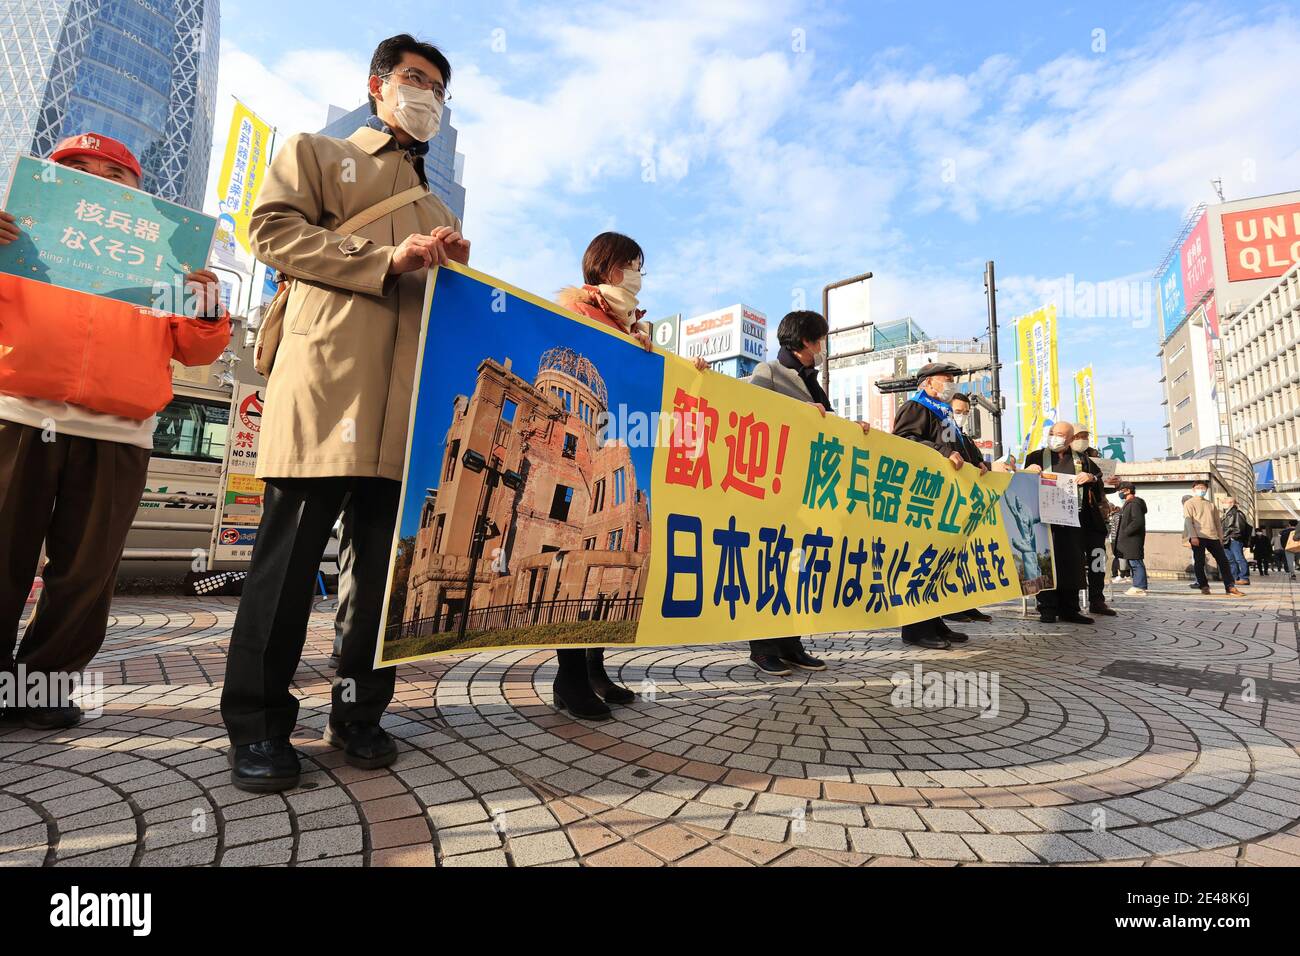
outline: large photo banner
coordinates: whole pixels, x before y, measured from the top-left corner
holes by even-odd
[[[1023,595],[1001,501],[1012,476],[954,468],[938,452],[877,430],[865,437],[857,424],[660,352],[647,353],[629,340],[479,272],[453,265],[436,269],[429,279],[403,490],[377,666],[463,651],[505,648],[708,643],[891,627]]]

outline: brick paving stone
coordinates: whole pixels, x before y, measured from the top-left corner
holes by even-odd
[[[531,866],[571,859],[575,856],[574,850],[562,831],[555,831],[509,839],[509,849],[516,866]]]
[[[297,692],[303,701],[294,742],[304,760],[303,788],[281,795],[251,795],[230,786],[219,706],[224,652],[238,600],[119,597],[100,660],[111,677],[103,715],[57,734],[0,726],[0,865],[85,862],[89,865],[434,865],[434,849],[446,865],[570,865],[651,859],[672,865],[990,865],[1038,860],[1050,865],[1289,865],[1300,858],[1300,708],[1270,699],[1268,707],[1143,677],[1136,664],[1300,681],[1293,634],[1275,623],[1295,614],[1290,583],[1260,580],[1246,599],[1202,604],[1191,621],[1183,585],[1160,581],[1142,602],[1116,597],[1122,614],[1090,628],[1088,641],[1001,612],[999,639],[980,646],[981,667],[1002,674],[1000,713],[989,721],[969,711],[896,710],[882,691],[906,654],[895,632],[817,642],[834,667],[825,675],[772,681],[719,662],[718,647],[611,649],[606,658],[631,685],[649,675],[659,686],[654,701],[640,700],[598,726],[573,721],[542,703],[555,667],[551,653],[487,652],[403,668],[385,726],[400,740],[401,756],[393,768],[359,771],[319,740],[328,710],[328,681],[320,670],[333,635],[329,610],[315,611]],[[58,821],[52,838],[41,813]]]
[[[924,832],[908,832],[904,835],[913,847],[918,857],[938,859],[974,861],[978,858],[961,837],[955,834]]]

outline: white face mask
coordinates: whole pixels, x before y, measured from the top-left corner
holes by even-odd
[[[642,288],[642,277],[638,268],[630,266],[623,268],[623,281],[618,285],[634,297],[638,296]]]
[[[939,393],[936,397],[938,401],[945,403],[949,403],[957,392],[957,386],[955,381],[944,381],[939,384]]]
[[[1083,439],[1077,439],[1071,442],[1071,446],[1072,450],[1078,453],[1082,453],[1086,451],[1088,446],[1087,440]]]
[[[1064,437],[1057,435],[1050,435],[1048,439],[1048,446],[1051,451],[1060,451],[1065,447],[1066,443]]]
[[[966,432],[970,421],[970,413],[968,412],[954,414],[954,420],[959,428]]]
[[[436,136],[440,126],[443,109],[443,104],[438,102],[432,90],[422,90],[417,87],[396,83],[396,104],[393,108],[394,118],[401,129],[418,141],[427,142]]]

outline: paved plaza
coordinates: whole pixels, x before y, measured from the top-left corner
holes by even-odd
[[[303,704],[295,743],[305,758],[303,787],[282,795],[251,795],[231,788],[218,704],[235,599],[118,598],[107,643],[91,667],[105,674],[105,713],[68,732],[0,728],[0,865],[589,866],[1075,864],[1300,865],[1300,702],[1295,587],[1275,576],[1255,581],[1246,598],[1203,597],[1180,582],[1160,582],[1147,599],[1115,597],[1120,614],[1092,628],[1024,620],[1018,602],[993,608],[994,624],[969,624],[970,645],[947,653],[903,646],[896,629],[809,642],[833,667],[823,674],[769,679],[748,665],[744,644],[609,651],[606,662],[642,699],[602,724],[575,722],[548,707],[555,658],[549,651],[492,652],[399,668],[397,697],[384,722],[403,750],[395,767],[356,771],[320,741],[328,704],[333,603],[319,604],[296,682]],[[893,680],[923,673],[964,672],[996,682],[996,711],[965,706],[898,705]]]

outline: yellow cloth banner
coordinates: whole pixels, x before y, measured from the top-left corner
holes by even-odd
[[[1099,447],[1100,438],[1097,431],[1097,420],[1095,398],[1095,389],[1093,367],[1089,365],[1077,371],[1075,375],[1076,427],[1087,429],[1091,437],[1091,442],[1094,447]]]
[[[858,424],[662,352],[647,353],[624,337],[483,274],[457,266],[437,269],[428,294],[401,511],[378,665],[483,648],[691,644],[886,628],[1017,597],[1023,593],[1001,504],[1012,476],[954,465],[933,449],[877,430],[865,436]]]
[[[249,231],[252,210],[268,165],[271,127],[236,99],[224,157],[217,185],[220,215],[215,253],[228,263],[238,262],[251,266],[252,258]]]
[[[1055,305],[1047,305],[1018,319],[1014,323],[1017,337],[1019,418],[1021,446],[1018,462],[1022,465],[1028,452],[1041,446],[1047,429],[1058,419],[1059,395],[1059,379],[1057,355],[1057,326]]]

